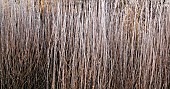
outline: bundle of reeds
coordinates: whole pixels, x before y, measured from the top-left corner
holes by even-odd
[[[170,89],[170,17],[168,0],[100,0],[0,0],[0,89],[63,89],[132,89]]]

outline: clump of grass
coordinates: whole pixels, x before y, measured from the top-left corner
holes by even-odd
[[[4,0],[0,0],[0,76],[0,88],[3,89],[47,89],[51,88],[54,89],[100,89],[106,88],[111,89],[127,89],[132,88],[141,89],[170,88],[170,35],[170,23],[169,5],[166,0],[155,1],[151,0],[128,0],[130,1],[122,0],[84,0],[86,1],[78,0]]]

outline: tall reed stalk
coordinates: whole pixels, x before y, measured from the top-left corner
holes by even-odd
[[[0,89],[76,89],[170,89],[170,10],[168,0],[126,0],[0,0]]]

